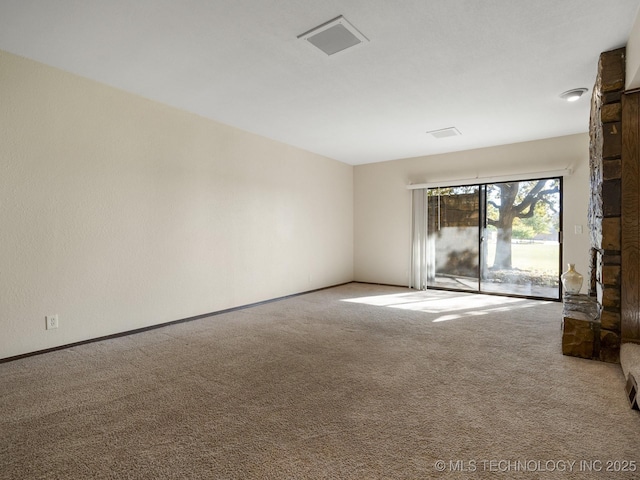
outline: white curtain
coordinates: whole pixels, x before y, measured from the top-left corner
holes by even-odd
[[[411,246],[411,271],[409,287],[420,290],[425,290],[427,285],[427,189],[414,189],[412,192],[412,223]]]

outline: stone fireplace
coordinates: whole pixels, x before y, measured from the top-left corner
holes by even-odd
[[[588,295],[564,295],[563,350],[565,354],[615,363],[619,362],[621,329],[622,197],[622,101],[625,85],[625,48],[600,54],[598,73],[591,100],[590,137],[590,186],[591,192],[588,215],[590,239],[590,271],[587,276]]]
[[[622,48],[601,54],[598,67],[598,74],[592,96],[590,127],[590,150],[591,194],[588,217],[591,249],[590,254],[589,295],[595,298],[600,310],[600,335],[599,360],[619,363],[621,328],[621,226],[622,200],[621,190],[622,168],[622,97],[625,86],[625,49]]]

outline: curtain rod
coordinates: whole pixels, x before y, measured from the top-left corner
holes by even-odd
[[[568,168],[566,169],[553,171],[537,172],[519,174],[488,177],[479,177],[468,179],[446,180],[442,181],[417,184],[410,184],[405,187],[409,190],[440,187],[463,186],[468,185],[492,183],[499,183],[512,181],[533,180],[540,178],[547,178],[567,176],[572,175],[572,169]]]

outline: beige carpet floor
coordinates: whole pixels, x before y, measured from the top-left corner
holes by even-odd
[[[626,404],[621,366],[562,356],[559,303],[436,291],[418,292],[405,289],[354,283],[212,317],[0,364],[0,479],[310,479],[547,478],[640,478],[640,415]]]

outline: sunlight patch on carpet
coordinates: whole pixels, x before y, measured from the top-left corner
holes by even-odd
[[[445,314],[437,318],[432,322],[440,322],[474,316],[482,316],[494,312],[502,312],[517,309],[529,308],[547,304],[552,302],[517,298],[467,293],[462,293],[438,291],[418,291],[420,292],[403,293],[343,299],[342,301],[367,305],[415,311],[421,311],[426,313]]]

